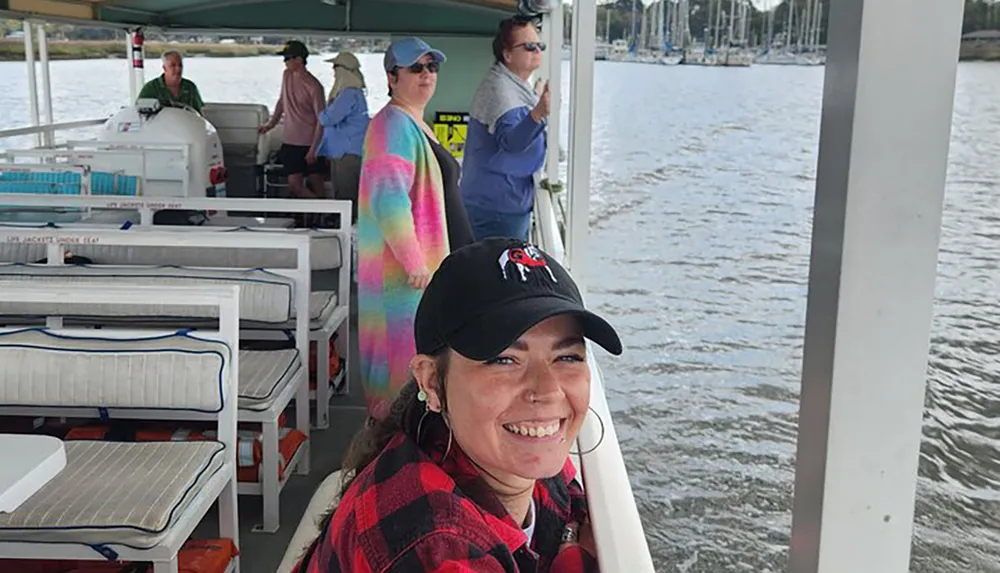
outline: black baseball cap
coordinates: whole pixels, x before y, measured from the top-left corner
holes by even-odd
[[[306,58],[309,54],[308,48],[301,41],[295,40],[291,40],[285,43],[283,49],[277,54],[286,57],[299,57]]]
[[[460,248],[446,257],[424,291],[415,316],[414,331],[417,354],[433,354],[447,347],[472,360],[487,360],[498,355],[532,327],[550,317],[567,314],[577,317],[583,329],[583,335],[616,356],[622,353],[622,344],[614,328],[603,319],[585,309],[580,292],[568,272],[555,260],[532,244],[515,239],[490,238]]]

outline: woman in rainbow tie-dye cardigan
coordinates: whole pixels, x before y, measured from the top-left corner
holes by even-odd
[[[433,133],[422,119],[425,106],[434,92],[438,69],[445,56],[416,37],[395,42],[387,51],[384,62],[388,78],[391,100],[371,121],[366,137],[359,187],[358,214],[359,275],[358,279],[359,339],[361,379],[370,416],[380,420],[387,415],[389,405],[409,378],[409,362],[415,353],[413,321],[423,289],[450,249],[446,219],[443,175],[432,145]]]

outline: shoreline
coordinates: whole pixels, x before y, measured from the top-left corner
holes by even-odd
[[[150,41],[145,44],[145,55],[147,60],[157,60],[164,51],[173,50],[179,51],[186,57],[248,57],[274,55],[282,48],[278,45],[195,43],[175,43]],[[48,47],[50,60],[125,59],[126,53],[123,39],[115,41],[50,41]],[[959,61],[973,61],[1000,62],[1000,43],[972,42],[963,42],[960,51]],[[0,39],[0,61],[24,61],[24,45],[22,40]]]
[[[1000,61],[1000,43],[996,42],[980,42],[970,41],[961,43],[959,61],[980,61],[993,62]]]
[[[246,57],[274,55],[281,49],[281,45],[216,44],[155,42],[151,41],[144,44],[146,60],[158,59],[163,52],[176,49],[186,57]],[[126,59],[126,46],[124,40],[116,41],[49,41],[48,46],[49,60],[120,59]],[[24,61],[24,44],[22,40],[5,40],[0,40],[0,61]]]

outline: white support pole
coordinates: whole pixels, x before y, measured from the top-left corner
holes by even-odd
[[[143,66],[134,68],[135,73],[137,77],[136,80],[139,92],[145,84],[145,41],[144,39],[140,50],[141,64]],[[136,32],[142,33],[141,29]]]
[[[550,88],[550,113],[547,124],[547,144],[546,175],[551,184],[559,181],[560,161],[561,103],[562,99],[561,86],[563,25],[564,15],[563,6],[560,1],[545,18],[543,31],[549,49],[547,54],[546,69],[546,75]]]
[[[129,82],[130,102],[135,102],[138,96],[139,91],[139,87],[137,83],[137,77],[135,69],[133,65],[132,50],[133,32],[129,31],[126,35],[125,41],[126,45],[126,58]]]
[[[568,220],[566,224],[568,266],[583,293],[586,291],[585,279],[589,222],[594,65],[596,14],[596,0],[581,0],[574,4],[572,31],[572,55],[570,117],[568,181]]]
[[[789,573],[906,573],[909,569],[916,483],[937,258],[963,8],[960,1],[913,0],[841,0],[831,3],[829,52],[826,64],[805,337]],[[901,61],[918,61],[920,66],[900,66]]]
[[[35,55],[32,23],[26,20],[23,22],[24,39],[25,61],[27,68],[27,75],[29,107],[30,120],[33,127],[39,126],[39,117],[37,83],[35,65]],[[40,132],[36,134],[36,146],[41,146],[43,142],[42,134]]]
[[[41,70],[41,83],[44,124],[50,126],[54,123],[51,88],[49,57],[48,51],[47,36],[44,22],[37,25],[39,58]],[[43,146],[50,147],[54,146],[55,135],[53,131],[49,130],[44,133]]]

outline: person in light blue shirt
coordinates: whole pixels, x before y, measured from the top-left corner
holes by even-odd
[[[464,153],[461,186],[462,197],[476,241],[491,237],[503,237],[528,240],[537,178],[544,164],[546,153],[546,125],[549,112],[549,93],[547,83],[538,96],[529,82],[532,73],[540,67],[545,44],[539,41],[537,30],[530,22],[512,18],[502,21],[493,42],[494,63],[476,92],[472,103]]]
[[[335,199],[352,201],[352,223],[356,222],[359,180],[361,168],[361,158],[365,135],[370,120],[367,107],[365,82],[357,59],[351,52],[342,52],[329,61],[334,65],[335,80],[326,108],[319,114],[319,121],[323,128],[323,134],[318,154],[329,160]]]

